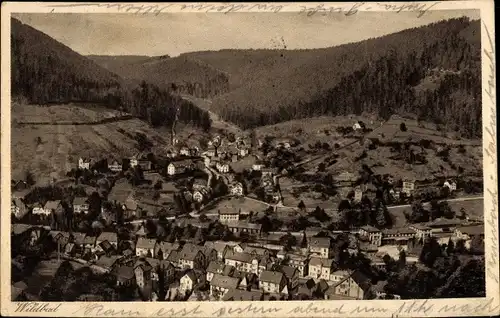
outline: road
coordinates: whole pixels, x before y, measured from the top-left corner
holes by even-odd
[[[456,202],[470,201],[479,200],[483,200],[483,196],[470,196],[472,197],[467,197],[448,199],[439,201]],[[253,198],[249,197],[245,197],[246,199],[255,201],[264,204],[268,206],[284,208],[289,208],[293,209],[298,208],[295,206],[286,206],[281,203],[275,204],[270,204],[266,202]],[[200,214],[204,214],[208,217],[218,216],[218,213],[198,213],[192,212],[188,214],[194,218],[199,218]],[[405,204],[407,205],[388,206],[387,208],[388,210],[402,208],[411,208],[411,204]],[[148,219],[139,219],[141,220],[135,220],[127,222],[125,223],[129,224],[140,224]],[[173,216],[165,218],[168,220],[174,220],[178,217]],[[148,220],[158,220],[157,218]],[[428,202],[423,204],[429,204]]]
[[[453,199],[440,200],[441,203],[441,201],[454,202],[470,201],[477,200],[483,200],[483,196],[472,196],[470,197],[455,198]],[[411,208],[411,204],[405,204],[407,205],[389,206],[388,205],[387,209],[407,208]],[[423,204],[426,205],[430,203],[426,202]]]

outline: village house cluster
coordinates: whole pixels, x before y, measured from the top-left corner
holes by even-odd
[[[216,135],[204,150],[197,147],[181,146],[178,141],[166,151],[169,160],[163,175],[149,158],[138,155],[122,160],[112,160],[106,165],[111,174],[121,174],[138,166],[151,186],[145,188],[147,193],[154,186],[160,200],[167,198],[174,192],[185,201],[199,204],[199,210],[166,218],[180,228],[192,227],[201,232],[207,231],[212,221],[219,223],[233,236],[231,240],[186,239],[169,242],[146,230],[145,220],[156,219],[155,212],[150,211],[127,182],[115,183],[107,195],[107,201],[121,207],[128,225],[140,225],[138,230],[133,229],[124,249],[116,232],[110,231],[117,223],[117,217],[108,206],[102,205],[99,218],[110,226],[96,235],[74,231],[58,231],[49,226],[18,223],[12,225],[12,235],[23,239],[29,245],[54,243],[57,247],[57,258],[82,261],[94,271],[111,274],[117,285],[138,288],[146,299],[155,301],[169,299],[238,301],[243,300],[304,299],[320,298],[327,299],[360,299],[385,297],[382,289],[377,289],[361,271],[341,268],[334,252],[334,242],[339,235],[347,235],[349,243],[346,249],[349,255],[364,254],[376,269],[383,270],[388,266],[383,260],[384,254],[396,259],[400,250],[408,250],[407,263],[418,263],[418,257],[411,249],[412,243],[434,237],[441,245],[462,239],[469,250],[472,240],[485,238],[482,223],[469,220],[458,221],[440,218],[427,222],[411,224],[405,227],[381,229],[369,225],[342,231],[329,231],[322,229],[292,232],[284,228],[275,233],[263,233],[263,227],[250,212],[237,207],[221,208],[207,217],[209,222],[201,222],[202,208],[217,203],[215,182],[221,182],[229,189],[222,199],[247,197],[245,182],[236,178],[239,163],[245,162],[244,170],[259,174],[258,184],[264,192],[262,200],[274,213],[283,203],[279,182],[280,172],[266,161],[255,148],[264,146],[260,139],[253,148],[248,138],[238,137],[232,142]],[[65,210],[61,200],[49,200],[26,205],[23,200],[28,186],[21,181],[13,185],[11,212],[19,221],[28,214],[48,219],[53,215],[63,215]],[[364,197],[375,199],[377,188],[370,183],[351,187],[355,178],[352,173],[345,172],[337,176],[336,181],[350,190],[353,202],[361,202]],[[71,199],[70,208],[74,215],[88,215],[91,208],[88,197],[79,195]],[[420,185],[414,180],[403,180],[401,187],[390,192],[395,199],[402,193],[411,198]],[[282,149],[289,150],[298,145],[294,139],[273,139],[271,152]],[[180,191],[167,182],[168,178],[190,179],[188,186]],[[95,163],[92,159],[78,158],[77,169],[92,170]],[[18,285],[12,288],[30,299],[37,300],[39,295]],[[283,236],[294,236],[301,245],[286,246],[281,242]],[[447,180],[440,186],[456,192],[458,186],[454,180]],[[357,122],[351,127],[355,131],[364,129],[364,124]],[[202,171],[207,177],[192,177],[194,171]],[[393,183],[392,177],[388,176],[387,183]],[[260,203],[259,198],[251,197]]]

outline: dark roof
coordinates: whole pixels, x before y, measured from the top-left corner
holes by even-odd
[[[210,283],[213,286],[229,289],[235,289],[237,288],[239,283],[239,279],[234,277],[226,276],[224,276],[220,274],[214,274],[214,275]]]
[[[261,300],[263,294],[259,291],[249,291],[237,289],[230,289],[224,296],[222,300],[225,301],[257,301]]]
[[[325,248],[330,247],[331,239],[328,237],[314,237],[309,240],[309,245],[314,247],[318,247]]]
[[[415,230],[411,228],[407,228],[405,227],[403,228],[397,228],[385,229],[381,232],[385,235],[389,235],[406,234],[415,234]]]
[[[290,280],[298,270],[297,268],[290,266],[289,266],[283,265],[285,266],[280,266],[280,270],[285,276],[288,280]]]
[[[142,238],[144,237],[139,237],[136,244],[136,248],[149,249],[154,249],[156,242],[156,240],[152,239]]]
[[[484,235],[484,225],[475,225],[473,226],[466,226],[457,228],[461,233],[466,234],[471,236],[474,235]]]
[[[351,275],[350,277],[356,282],[361,289],[365,292],[371,287],[371,283],[369,278],[359,271],[354,271]]]
[[[259,279],[263,282],[268,282],[276,284],[280,284],[284,279],[284,274],[280,272],[274,271],[266,271],[268,270],[261,272]]]
[[[380,230],[374,227],[369,225],[364,225],[366,226],[361,227],[361,229],[371,233],[374,232],[380,232]]]
[[[123,265],[121,266],[120,266],[116,269],[115,274],[118,280],[128,280],[132,279],[135,275],[134,272],[134,268],[131,266]]]
[[[117,242],[118,238],[117,237],[117,233],[111,232],[103,232],[98,236],[97,241],[100,241]]]
[[[75,197],[73,201],[73,205],[75,206],[76,205],[82,205],[87,203],[88,201],[89,200],[85,197]]]

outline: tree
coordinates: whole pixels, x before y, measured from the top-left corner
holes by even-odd
[[[407,130],[406,124],[403,122],[400,124],[400,129],[402,132],[406,132]]]
[[[424,264],[430,268],[432,268],[437,258],[441,256],[442,252],[440,245],[434,237],[430,237],[425,242],[420,255],[419,260]]]
[[[297,207],[301,210],[303,211],[307,208],[306,207],[303,201],[301,200],[298,205]]]
[[[205,236],[203,232],[203,230],[200,226],[200,228],[198,228],[195,234],[194,241],[195,239],[196,244],[199,244],[204,242],[205,240]]]
[[[401,249],[399,253],[399,258],[398,263],[399,269],[401,269],[405,268],[406,264],[406,253],[404,249]]]
[[[25,174],[25,179],[26,183],[30,186],[33,186],[36,182],[34,178],[33,172],[32,174],[30,171],[26,171]]]
[[[307,239],[305,231],[304,230],[302,239],[301,244],[301,248],[306,248],[307,246]]]
[[[450,238],[447,245],[446,250],[447,255],[450,255],[454,253],[455,249],[455,245],[451,238]]]
[[[291,249],[293,245],[294,247],[297,243],[297,240],[295,236],[290,233],[287,233],[287,234],[281,237],[280,240],[280,245],[282,245],[286,251],[292,250]]]

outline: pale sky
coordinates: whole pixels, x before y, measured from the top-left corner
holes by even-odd
[[[232,13],[228,14],[216,13],[162,13],[158,15],[113,14],[105,13],[67,13],[35,14],[31,13],[13,14],[14,17],[63,43],[82,55],[146,55],[151,56],[166,55],[175,56],[183,52],[229,49],[283,48],[283,40],[288,49],[321,48],[335,46],[346,43],[354,42],[436,22],[441,20],[464,16],[479,20],[479,10],[454,10],[452,11],[430,11],[418,19],[417,12],[363,12],[350,16],[338,13],[327,16],[316,15],[309,17],[295,13]]]

